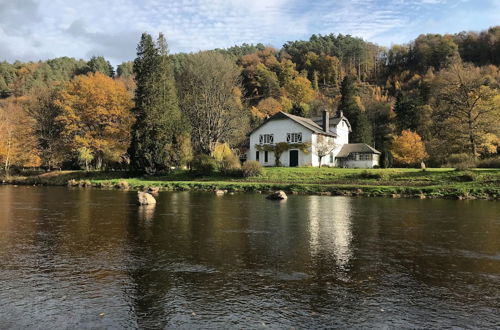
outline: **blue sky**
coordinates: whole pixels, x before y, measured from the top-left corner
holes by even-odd
[[[142,1],[136,0],[0,0],[0,61],[35,60],[64,56],[87,59],[93,55],[103,55],[114,64],[134,58],[136,45],[142,32],[146,31],[155,34],[161,31],[167,36],[171,52],[188,52],[206,49],[229,47],[236,44],[260,42],[277,47],[290,40],[308,39],[311,34],[341,33],[355,35],[384,46],[408,42],[423,33],[453,33],[465,30],[479,31],[500,23],[500,0],[321,0],[146,0]]]

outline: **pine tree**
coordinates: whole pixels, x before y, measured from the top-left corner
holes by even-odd
[[[350,135],[350,143],[363,143],[372,144],[372,128],[365,112],[361,110],[360,106],[356,100],[356,89],[353,77],[348,75],[343,79],[341,87],[341,98],[339,108],[338,106],[339,111],[343,111],[344,114],[350,122],[352,131]]]
[[[135,93],[135,107],[133,111],[137,120],[132,129],[132,142],[129,150],[132,168],[136,170],[144,170],[150,173],[169,169],[172,165],[176,165],[178,157],[169,153],[175,153],[178,149],[176,145],[180,140],[180,128],[183,127],[177,97],[172,67],[168,55],[167,43],[163,35],[159,35],[156,44],[148,33],[143,33],[137,49],[137,57],[134,61],[134,72],[137,85]]]

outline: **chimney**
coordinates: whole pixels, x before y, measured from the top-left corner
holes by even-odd
[[[323,127],[323,131],[328,132],[329,130],[329,114],[328,110],[323,110]]]

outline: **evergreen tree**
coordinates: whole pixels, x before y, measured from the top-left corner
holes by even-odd
[[[352,131],[350,135],[350,143],[363,143],[372,144],[372,128],[365,112],[361,110],[359,103],[357,101],[356,88],[353,77],[348,75],[343,79],[341,87],[341,98],[338,110],[343,112],[351,124]]]
[[[135,92],[135,108],[133,109],[136,119],[132,129],[132,140],[130,148],[131,162],[132,167],[137,170],[144,170],[150,173],[169,169],[172,165],[177,165],[177,157],[170,153],[177,153],[177,144],[181,142],[180,130],[182,126],[181,114],[178,103],[173,73],[164,36],[160,34],[155,44],[150,34],[144,33],[137,47],[137,57],[134,61],[134,72],[137,85]]]
[[[115,72],[113,66],[104,57],[100,56],[93,56],[87,64],[89,68],[89,71],[94,72],[100,72],[110,77],[114,77]]]

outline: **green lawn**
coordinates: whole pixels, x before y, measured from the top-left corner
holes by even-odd
[[[165,190],[204,190],[227,189],[233,191],[266,191],[281,189],[291,192],[304,193],[325,193],[339,195],[347,195],[358,194],[372,196],[382,196],[445,197],[483,198],[498,199],[500,195],[500,169],[473,169],[465,171],[457,171],[453,169],[445,168],[428,169],[424,171],[417,169],[373,169],[367,170],[359,169],[319,168],[306,167],[302,168],[264,168],[263,173],[257,177],[244,178],[237,176],[224,176],[219,173],[203,176],[187,171],[179,170],[163,176],[149,176],[131,177],[130,172],[98,172],[68,171],[44,173],[39,175],[21,176],[10,178],[8,183],[28,184],[66,185],[68,181],[72,179],[85,185],[106,188],[118,187],[120,182],[127,182],[129,189],[140,189],[150,186],[158,186]]]

